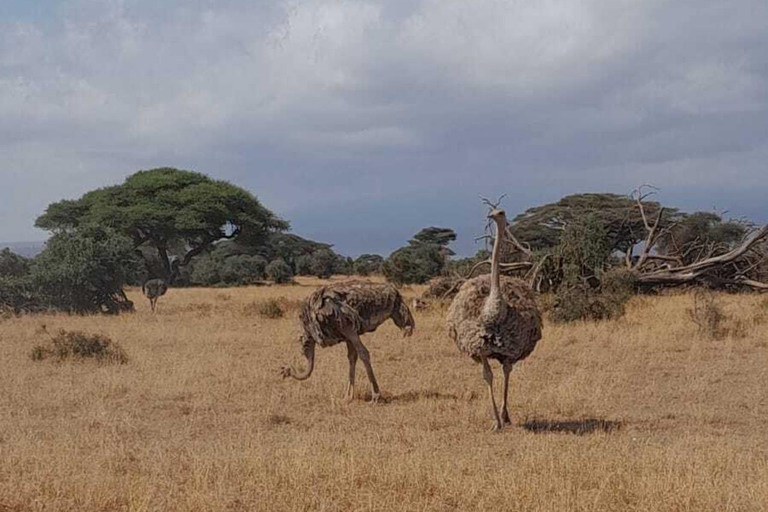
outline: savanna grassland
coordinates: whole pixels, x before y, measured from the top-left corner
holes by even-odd
[[[417,331],[405,340],[390,322],[365,338],[383,393],[383,404],[367,404],[368,384],[361,363],[358,367],[358,399],[350,405],[342,402],[348,365],[344,346],[318,350],[315,374],[305,383],[278,378],[283,363],[302,363],[295,340],[297,303],[320,282],[303,280],[301,285],[223,289],[173,289],[160,300],[156,316],[136,289],[130,292],[138,312],[117,317],[52,315],[11,317],[0,319],[0,511],[49,510],[452,510],[743,511],[768,509],[768,296],[718,296],[727,318],[721,340],[701,335],[687,313],[694,303],[691,295],[635,298],[619,321],[557,325],[547,323],[540,346],[512,373],[511,406],[513,425],[500,434],[493,434],[481,368],[459,353],[444,332],[444,307],[415,312]],[[125,349],[128,364],[32,361],[30,351],[60,329],[106,335]],[[259,315],[259,303],[276,297],[287,314],[274,320]],[[409,288],[405,295],[415,296],[421,289]]]

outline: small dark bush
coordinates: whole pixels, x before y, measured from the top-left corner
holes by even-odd
[[[555,295],[550,313],[552,321],[558,323],[564,323],[582,320],[594,320],[592,321],[620,318],[623,314],[626,301],[628,297],[616,294],[601,294],[587,286],[561,286]]]
[[[272,319],[282,318],[284,316],[284,312],[282,307],[278,300],[274,299],[269,299],[265,301],[258,304],[258,313],[260,316]]]
[[[119,345],[103,335],[91,335],[78,331],[61,331],[51,339],[49,344],[35,346],[29,356],[35,361],[52,358],[60,362],[71,359],[76,360],[94,359],[101,363],[118,364],[124,364],[128,362],[128,357]]]

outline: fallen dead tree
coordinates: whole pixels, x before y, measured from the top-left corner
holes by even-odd
[[[663,254],[657,251],[657,247],[664,236],[669,233],[672,227],[660,228],[660,222],[665,208],[660,208],[653,222],[648,221],[642,201],[650,194],[643,194],[643,186],[635,191],[637,206],[642,216],[646,232],[646,237],[638,255],[632,247],[625,255],[626,267],[636,272],[636,281],[638,286],[645,288],[677,286],[698,284],[718,289],[745,287],[761,291],[768,291],[768,284],[754,278],[753,272],[768,259],[764,242],[768,239],[768,224],[758,229],[751,230],[743,240],[732,248],[712,247],[701,247],[701,256],[691,264],[683,265],[679,256],[672,254]]]

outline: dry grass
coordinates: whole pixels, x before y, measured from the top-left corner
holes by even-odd
[[[635,298],[621,321],[546,326],[543,339],[533,355],[513,372],[511,411],[515,425],[497,436],[486,431],[491,426],[480,368],[459,354],[444,333],[444,310],[438,306],[416,314],[417,332],[405,340],[391,323],[365,338],[386,400],[375,407],[364,402],[368,381],[359,367],[360,400],[346,406],[342,401],[346,372],[346,352],[341,346],[318,351],[316,373],[305,383],[278,379],[280,364],[299,361],[294,310],[275,320],[252,314],[248,305],[275,298],[294,305],[318,282],[303,280],[303,286],[251,287],[228,290],[174,289],[161,299],[156,316],[136,291],[130,294],[138,313],[116,317],[31,316],[0,321],[0,511],[47,510],[604,510],[744,511],[766,509],[768,501],[768,308],[762,296],[721,296],[718,300],[729,319],[742,325],[740,334],[713,341],[700,336],[686,311],[692,307],[692,296]],[[29,358],[30,349],[41,341],[39,329],[44,322],[52,332],[62,329],[104,334],[125,348],[130,363],[114,366],[83,363],[39,364]]]

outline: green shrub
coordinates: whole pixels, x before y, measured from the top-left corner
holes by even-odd
[[[22,277],[0,276],[0,309],[9,313],[34,312],[43,309],[40,299],[34,290],[32,278],[28,276]]]
[[[30,260],[18,255],[6,248],[0,251],[0,277],[22,277],[28,275],[30,268]]]
[[[31,360],[38,361],[51,358],[57,361],[93,359],[101,363],[118,364],[124,364],[128,362],[128,358],[124,351],[119,345],[103,335],[90,335],[82,332],[61,330],[47,344],[35,346],[30,354]]]
[[[134,278],[140,267],[140,262],[131,240],[108,229],[88,228],[57,233],[48,242],[45,249],[35,260],[31,273],[32,285],[42,305],[55,310],[82,314],[102,312],[115,314],[133,309],[133,305],[124,294],[123,286]]]
[[[222,282],[226,284],[237,284],[241,285],[252,284],[263,280],[265,276],[265,270],[267,263],[265,259],[259,256],[245,255],[236,255],[226,258],[221,266],[219,273]]]
[[[367,276],[371,274],[380,273],[382,269],[383,262],[384,260],[382,256],[373,254],[364,254],[353,261],[353,272],[358,275],[363,276]]]
[[[299,256],[295,258],[295,269],[296,275],[307,276],[312,274],[312,258],[310,254],[305,254]]]
[[[213,286],[221,282],[220,272],[221,264],[220,259],[209,256],[199,258],[195,263],[190,277],[192,284],[203,286]]]
[[[337,260],[338,256],[329,249],[320,249],[312,253],[311,256],[310,268],[311,274],[321,279],[329,279],[333,274],[337,264]]]
[[[424,284],[434,277],[440,274],[445,264],[445,256],[441,246],[434,244],[420,244],[403,247],[392,253],[382,266],[382,270],[387,280],[398,285],[407,284]]]
[[[293,278],[292,268],[282,259],[276,259],[269,263],[266,268],[267,277],[276,284],[282,284],[291,282]]]

